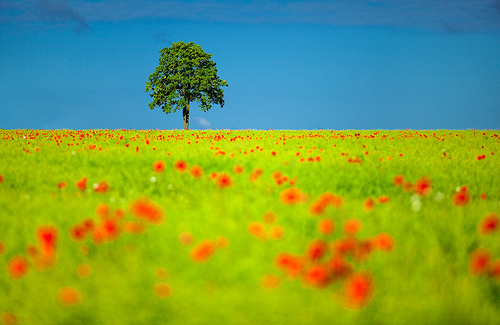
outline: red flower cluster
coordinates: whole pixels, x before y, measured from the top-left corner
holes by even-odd
[[[386,252],[392,251],[394,244],[392,237],[386,233],[379,234],[372,239],[361,240],[356,237],[362,227],[362,222],[353,218],[345,222],[343,227],[344,237],[333,241],[329,243],[325,240],[321,239],[312,240],[307,246],[303,255],[297,255],[285,252],[278,254],[274,261],[276,267],[285,273],[289,279],[300,279],[305,286],[322,289],[340,281],[343,285],[342,287],[343,305],[349,309],[359,309],[365,306],[370,300],[374,292],[373,276],[367,271],[357,271],[354,262],[359,263],[365,262],[375,250]],[[327,227],[329,233],[333,233],[333,224],[324,219],[319,222],[319,229],[324,227],[325,222],[332,225]]]
[[[483,248],[479,248],[472,252],[469,258],[469,274],[472,276],[488,276],[495,279],[500,280],[500,259],[493,260],[490,250]],[[479,225],[478,231],[481,236],[486,236],[491,235],[498,231],[500,219],[496,213],[492,213],[485,216]]]
[[[327,192],[320,195],[318,199],[310,204],[309,209],[309,213],[313,216],[318,216],[323,214],[326,210],[328,206],[336,208],[341,208],[343,205],[343,201],[342,197],[341,197],[329,192]]]

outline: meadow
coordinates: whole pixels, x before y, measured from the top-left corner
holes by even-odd
[[[119,130],[0,130],[0,324],[420,324],[500,324],[500,132],[493,130],[292,131],[214,130],[207,131]]]

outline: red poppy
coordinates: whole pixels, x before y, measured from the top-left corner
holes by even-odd
[[[99,218],[104,219],[108,218],[111,214],[111,209],[109,205],[105,203],[100,203],[96,208],[95,213]]]
[[[306,249],[305,256],[311,260],[318,260],[324,257],[326,254],[328,250],[328,243],[324,240],[317,239],[312,241],[308,244],[308,245]]]
[[[135,217],[146,221],[154,224],[158,224],[162,222],[164,218],[164,213],[161,207],[157,205],[148,199],[146,198],[141,198],[134,201],[130,204],[129,209],[131,214]]]
[[[429,178],[425,176],[423,176],[415,182],[414,187],[414,192],[418,195],[424,197],[422,196],[426,196],[430,193],[431,187],[431,182]]]
[[[491,260],[491,254],[489,250],[483,249],[478,249],[471,253],[469,261],[469,274],[472,276],[476,276],[486,274],[488,271]]]
[[[57,244],[58,237],[58,233],[57,228],[51,225],[46,226],[41,226],[37,228],[36,233],[38,242],[40,246],[40,252],[44,258],[50,259],[54,257]]]
[[[354,219],[349,219],[344,222],[343,229],[344,234],[349,235],[354,235],[358,233],[362,228],[362,223],[360,220]]]
[[[216,251],[216,247],[215,242],[214,242],[210,240],[204,240],[197,245],[192,249],[190,253],[190,257],[194,262],[199,263],[208,261]]]
[[[79,180],[76,184],[76,186],[80,191],[84,192],[86,190],[87,186],[87,179],[88,178],[84,177],[83,178]]]
[[[252,182],[254,182],[261,176],[263,172],[262,169],[258,168],[256,168],[249,176],[249,180]]]
[[[80,303],[81,299],[81,295],[79,291],[73,288],[69,287],[65,287],[61,288],[58,294],[58,298],[61,304],[65,305],[66,306],[71,306]]]
[[[189,172],[190,174],[193,178],[199,178],[203,175],[203,171],[201,167],[196,165],[197,166],[192,166]]]
[[[481,236],[484,236],[489,235],[493,233],[498,230],[500,221],[499,217],[496,213],[492,213],[487,215],[486,215],[482,221],[480,222],[478,230]]]
[[[221,189],[227,188],[232,186],[233,185],[233,181],[230,175],[226,173],[222,172],[217,176],[216,183],[217,187]]]
[[[326,210],[327,205],[323,203],[324,202],[318,200],[311,203],[309,207],[309,213],[313,216],[317,216],[322,215]]]
[[[27,259],[23,256],[16,256],[11,259],[8,264],[8,271],[10,276],[14,279],[19,279],[25,276],[28,272],[30,268],[30,265]]]
[[[277,240],[281,238],[283,235],[284,231],[282,227],[278,225],[276,225],[269,230],[269,234],[270,238]]]
[[[139,234],[145,231],[146,230],[146,226],[142,223],[131,221],[126,221],[122,224],[122,228],[125,233],[134,234]]]
[[[389,196],[380,196],[377,200],[378,203],[380,204],[384,204],[388,202],[389,202],[390,199]]]
[[[95,192],[103,194],[108,192],[110,189],[109,184],[107,182],[103,181],[99,182],[101,183],[94,184],[94,188]]]
[[[334,221],[328,218],[323,218],[325,219],[320,220],[318,224],[318,230],[320,234],[326,236],[332,234],[334,231]]]
[[[187,172],[186,171],[188,167],[187,164],[184,160],[179,160],[175,162],[174,165],[175,170],[176,170],[181,173]]]
[[[370,197],[366,199],[365,200],[363,203],[363,208],[365,212],[369,212],[374,208],[375,204],[375,200],[372,198]]]
[[[57,185],[58,189],[62,190],[63,189],[67,186],[67,183],[63,181],[61,183],[60,181]]]
[[[171,289],[169,285],[165,283],[159,283],[155,285],[154,290],[155,294],[160,298],[164,298],[163,299],[170,297],[171,293]]]
[[[376,235],[372,242],[374,246],[374,248],[378,249],[382,251],[389,252],[393,250],[394,246],[394,241],[393,239],[389,234],[385,233],[381,233],[377,235]]]
[[[162,173],[164,170],[166,166],[166,163],[163,161],[155,161],[153,165],[153,170],[157,173]]]
[[[323,288],[328,285],[330,279],[330,275],[326,266],[321,264],[313,265],[306,270],[302,279],[305,284],[311,286],[319,288]]]
[[[194,238],[192,234],[187,232],[183,233],[179,236],[180,243],[186,246],[190,246],[193,242]]]
[[[353,274],[345,280],[343,288],[344,298],[344,307],[348,309],[357,310],[363,308],[367,304],[368,304],[374,293],[374,284],[372,275],[368,271],[364,271]]]
[[[500,260],[495,260],[490,263],[490,271],[489,276],[498,280],[500,279]]]
[[[349,275],[353,270],[353,266],[348,262],[346,260],[343,256],[344,255],[336,255],[329,259],[328,264],[331,272],[333,276],[338,277],[344,277]]]
[[[466,191],[460,191],[455,193],[454,193],[452,197],[452,203],[456,206],[460,207],[464,207],[468,205],[470,201],[470,194]]]
[[[71,238],[76,241],[81,241],[85,240],[87,232],[85,227],[80,225],[77,225],[70,227],[69,232]]]
[[[267,233],[265,228],[261,223],[257,222],[253,222],[249,224],[248,228],[248,232],[255,237],[262,240],[265,240],[267,236]]]
[[[262,280],[262,286],[266,289],[273,289],[279,286],[281,282],[280,278],[277,276],[273,274],[269,274],[265,276],[264,276]]]
[[[0,183],[4,182],[3,181],[3,177],[0,173]]]
[[[301,273],[303,268],[303,264],[302,260],[299,256],[293,255],[289,253],[281,253],[276,256],[275,261],[275,266],[283,271],[290,278],[295,278]]]
[[[289,205],[298,203],[302,201],[303,194],[302,193],[299,189],[295,188],[287,188],[281,192],[280,197],[281,202],[282,202]]]
[[[234,165],[233,172],[233,173],[238,175],[242,173],[243,173],[243,167],[240,165],[236,165],[235,167]]]
[[[266,212],[263,217],[265,223],[270,224],[274,223],[276,218],[275,214],[272,212]]]

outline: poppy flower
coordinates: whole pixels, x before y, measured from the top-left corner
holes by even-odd
[[[311,260],[318,260],[324,257],[326,254],[328,250],[328,243],[324,240],[317,239],[310,242],[307,247],[306,250],[305,256]]]
[[[262,169],[258,168],[256,168],[249,176],[249,180],[252,182],[254,182],[261,176],[263,172]]]
[[[174,164],[174,169],[179,172],[182,173],[186,172],[187,168],[188,168],[187,163],[183,160],[177,160]]]
[[[375,248],[381,251],[388,252],[392,251],[394,247],[394,241],[392,237],[389,234],[385,233],[381,233],[377,235],[376,235],[372,242],[374,247]]]
[[[164,213],[161,207],[157,205],[148,199],[146,198],[141,198],[132,202],[129,207],[129,210],[132,215],[137,218],[154,224],[158,224],[162,222],[164,218]]]
[[[110,219],[105,219],[101,221],[101,223],[100,227],[103,229],[105,238],[108,241],[112,241],[117,239],[121,233],[121,226],[118,221],[119,220],[112,218],[108,218]]]
[[[284,231],[282,227],[278,225],[276,225],[269,230],[269,234],[270,238],[277,240],[281,238],[283,235]]]
[[[264,276],[261,282],[263,287],[266,289],[273,289],[279,286],[281,282],[280,278],[277,276],[273,274],[269,274],[265,276]]]
[[[197,245],[192,249],[190,253],[190,257],[193,262],[200,263],[208,261],[216,251],[216,246],[214,242],[210,240],[204,240]]]
[[[36,232],[36,236],[40,247],[40,251],[43,257],[50,259],[54,257],[57,244],[58,237],[58,233],[57,228],[51,225],[46,226],[41,226],[37,228]]]
[[[484,236],[489,235],[493,233],[498,230],[500,221],[499,217],[496,213],[493,213],[486,215],[479,225],[478,231],[481,236]]]
[[[481,200],[487,200],[488,197],[486,193],[482,193],[480,196]]]
[[[380,196],[377,200],[378,203],[380,204],[384,204],[388,202],[389,202],[390,198],[387,196]]]
[[[370,197],[366,199],[365,200],[363,203],[363,208],[365,212],[369,212],[374,208],[375,204],[375,200],[372,198]]]
[[[4,254],[6,249],[5,248],[5,244],[4,246],[3,242],[0,241],[0,255]]]
[[[146,230],[146,226],[142,223],[131,221],[126,221],[122,224],[122,228],[125,233],[134,234],[139,234],[145,231]]]
[[[266,212],[263,217],[265,223],[270,224],[274,223],[276,218],[275,214],[272,212]]]
[[[322,215],[326,210],[327,205],[322,202],[323,201],[318,200],[311,203],[309,207],[309,213],[313,216],[317,216]]]
[[[349,235],[354,235],[359,232],[362,228],[362,223],[360,220],[354,219],[349,219],[344,222],[343,229],[344,234]]]
[[[253,222],[249,224],[248,228],[248,232],[255,237],[262,240],[265,240],[267,236],[267,233],[265,228],[261,223],[257,222]]]
[[[330,275],[326,266],[321,264],[313,265],[306,270],[305,271],[302,279],[303,279],[304,284],[315,287],[320,288],[326,287],[330,279]]]
[[[403,191],[406,192],[410,192],[412,190],[413,186],[411,182],[407,181],[405,181],[402,186]]]
[[[353,274],[345,280],[343,287],[344,301],[343,306],[348,309],[357,310],[363,308],[367,304],[368,304],[374,293],[374,283],[372,275],[368,271],[364,271]]]
[[[197,165],[196,166],[192,166],[189,171],[189,174],[194,178],[199,178],[203,175],[203,171],[201,167]]]
[[[276,267],[281,270],[290,278],[296,278],[302,271],[303,267],[303,263],[301,257],[287,253],[281,253],[276,256],[274,263]]]
[[[155,294],[160,298],[164,299],[170,297],[171,293],[171,289],[169,285],[165,283],[162,282],[155,285],[154,290]]]
[[[87,179],[88,178],[84,177],[83,178],[79,180],[76,184],[76,186],[80,191],[84,192],[86,190],[87,186]]]
[[[162,173],[164,170],[166,166],[166,163],[163,161],[155,161],[153,165],[153,170],[157,173]]]
[[[179,237],[179,241],[180,241],[182,245],[189,246],[193,243],[193,239],[194,239],[193,235],[191,233],[185,232],[186,233],[182,233]]]
[[[30,268],[30,265],[27,259],[23,256],[16,256],[11,259],[8,264],[8,272],[10,276],[14,279],[19,279],[25,276],[28,272]]]
[[[243,167],[240,165],[236,165],[235,167],[234,165],[233,172],[233,173],[238,175],[242,173],[243,173]]]
[[[496,260],[490,263],[490,269],[489,276],[498,280],[500,280],[500,260]]]
[[[431,187],[431,182],[429,178],[425,176],[423,176],[415,182],[414,187],[414,193],[422,197],[426,196],[430,193]]]
[[[101,182],[94,184],[94,188],[95,192],[103,194],[106,193],[110,190],[110,187],[108,183],[104,181],[101,181]]]
[[[81,241],[85,240],[87,233],[86,228],[83,226],[79,225],[75,225],[75,226],[70,227],[69,232],[71,239],[73,239],[75,241]]]
[[[3,181],[3,177],[0,173],[0,183],[4,182]]]
[[[491,260],[491,254],[489,250],[483,249],[478,249],[471,253],[469,260],[469,274],[472,276],[485,275],[488,271]]]
[[[61,183],[60,181],[57,185],[58,189],[63,190],[67,185],[67,183],[63,181]]]
[[[371,254],[373,250],[373,245],[371,241],[372,240],[363,240],[365,241],[361,241],[357,244],[355,249],[353,258],[358,262],[364,262],[368,259]]]
[[[77,267],[77,271],[78,275],[82,278],[86,278],[86,277],[90,276],[91,270],[90,266],[87,264],[82,264]]]
[[[229,240],[228,242],[227,238],[221,236],[217,238],[216,239],[215,241],[217,248],[225,248],[229,246]]]
[[[299,189],[295,188],[287,188],[281,192],[280,197],[281,202],[289,205],[298,203],[302,201],[303,194],[302,193]]]
[[[233,185],[233,181],[230,175],[226,173],[223,172],[219,174],[216,180],[216,184],[218,188],[222,189],[230,187]]]
[[[104,219],[108,218],[111,214],[111,210],[110,206],[105,203],[100,203],[96,208],[95,213],[99,218]]]
[[[73,288],[69,287],[64,287],[62,288],[61,288],[58,294],[58,298],[60,303],[65,306],[70,306],[77,305],[81,300],[81,295],[79,291]]]
[[[458,192],[457,192],[452,195],[452,201],[453,205],[460,207],[464,207],[468,205],[470,201],[470,194],[466,191],[460,191]]]
[[[328,218],[323,218],[325,219],[320,220],[318,224],[318,230],[320,234],[326,236],[332,234],[334,231],[334,221]]]
[[[342,256],[344,255],[336,255],[332,257],[328,260],[328,265],[330,269],[330,273],[335,277],[343,277],[348,276],[353,270],[353,266]]]

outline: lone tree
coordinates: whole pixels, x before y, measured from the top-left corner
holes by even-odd
[[[145,92],[153,91],[150,95],[154,100],[148,105],[152,109],[158,106],[167,114],[182,108],[183,112],[184,126],[185,130],[189,129],[189,107],[191,102],[198,102],[200,109],[206,112],[212,107],[212,104],[219,104],[222,108],[224,104],[224,94],[221,86],[228,86],[227,82],[218,77],[217,72],[216,63],[211,60],[212,54],[205,53],[200,46],[193,43],[175,42],[169,47],[165,47],[160,52],[159,65],[154,72],[149,76],[149,80],[146,84]]]

